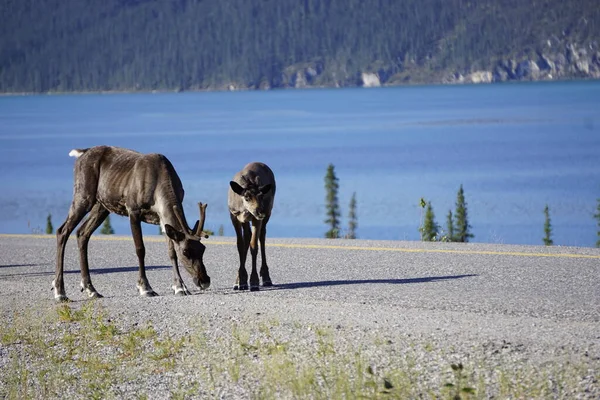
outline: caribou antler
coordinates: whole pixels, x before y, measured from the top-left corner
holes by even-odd
[[[173,207],[174,213],[181,227],[181,229],[190,234],[192,233],[188,225],[187,224],[183,215],[183,211],[176,205],[173,205]]]
[[[204,204],[201,202],[198,203],[200,214],[200,221],[196,231],[195,232],[196,235],[201,237],[203,236],[206,238],[210,237],[206,234],[203,235],[203,231],[206,217],[206,210],[207,204]]]

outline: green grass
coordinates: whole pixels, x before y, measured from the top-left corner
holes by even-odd
[[[363,332],[363,341],[349,343],[337,329],[325,326],[306,326],[299,323],[282,324],[277,321],[247,322],[222,321],[216,326],[200,320],[181,335],[159,331],[150,323],[125,327],[96,301],[89,301],[78,307],[67,304],[23,314],[6,316],[0,327],[0,344],[2,348],[0,363],[0,398],[12,399],[61,398],[89,398],[96,399],[169,397],[173,399],[233,397],[269,399],[287,398],[335,399],[344,398],[393,399],[422,398],[445,399],[528,398],[568,398],[579,393],[585,398],[585,385],[599,379],[598,360],[568,360],[532,366],[508,357],[499,369],[483,353],[460,354],[452,348],[438,348],[435,343],[407,338],[388,338]],[[162,392],[157,392],[156,382],[160,382]]]

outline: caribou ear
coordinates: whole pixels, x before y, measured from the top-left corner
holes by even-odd
[[[179,242],[185,239],[185,234],[177,230],[169,224],[165,224],[165,232],[168,237],[173,240],[177,242]]]
[[[243,196],[244,188],[234,181],[230,181],[230,186],[234,193],[235,193],[241,196],[242,194]]]
[[[272,184],[266,184],[268,185],[261,186],[259,189],[262,194],[267,194],[272,188]]]

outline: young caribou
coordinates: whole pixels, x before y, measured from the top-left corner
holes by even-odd
[[[230,184],[228,195],[228,204],[231,220],[237,236],[237,246],[240,262],[236,283],[234,287],[235,290],[248,290],[248,277],[245,265],[248,249],[250,248],[252,259],[252,269],[250,277],[250,291],[259,290],[259,278],[256,267],[258,248],[258,243],[260,239],[261,261],[260,275],[264,286],[272,286],[271,280],[266,260],[265,247],[266,227],[271,215],[276,189],[275,177],[272,171],[267,165],[257,162],[248,164],[236,174]]]
[[[162,154],[143,154],[123,148],[108,146],[98,146],[86,149],[74,149],[68,154],[77,158],[74,168],[74,191],[73,200],[66,220],[57,230],[56,276],[52,283],[55,300],[67,301],[63,278],[64,254],[67,241],[71,233],[86,215],[88,216],[77,231],[82,280],[81,291],[85,291],[89,297],[102,297],[91,283],[88,261],[88,244],[90,237],[111,212],[123,216],[128,216],[139,264],[139,275],[137,287],[141,296],[156,296],[148,281],[145,271],[145,249],[142,236],[141,222],[160,225],[167,237],[168,252],[173,268],[173,291],[179,295],[190,294],[179,273],[178,259],[193,278],[194,283],[203,289],[210,287],[210,278],[203,263],[204,245],[200,242],[206,215],[206,205],[200,204],[200,219],[191,230],[187,224],[182,205],[184,194],[182,184],[171,162]]]

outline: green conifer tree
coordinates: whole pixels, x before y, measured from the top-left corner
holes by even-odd
[[[553,240],[551,239],[552,231],[552,227],[549,212],[549,208],[547,204],[546,205],[544,209],[544,214],[545,218],[544,229],[545,235],[543,239],[544,245],[549,246],[553,245]]]
[[[53,229],[53,225],[51,219],[51,214],[49,213],[47,217],[46,232],[46,234],[52,234],[54,230]]]
[[[210,229],[204,229],[202,232],[203,235],[214,236],[214,231]]]
[[[596,214],[594,214],[594,217],[597,221],[597,236],[596,247],[600,247],[600,198],[598,198],[597,201],[597,207]]]
[[[432,207],[431,202],[428,202],[426,206],[423,226],[421,231],[421,235],[422,241],[436,241],[438,233],[438,226],[435,220],[435,215]]]
[[[349,204],[348,223],[348,232],[346,236],[347,239],[356,239],[356,230],[358,226],[357,218],[356,205],[356,192],[354,192],[352,196]]]
[[[100,233],[103,234],[107,235],[114,234],[114,231],[111,225],[110,219],[110,215],[108,216],[107,216],[102,226]]]
[[[222,223],[219,227],[218,232],[218,236],[224,236],[224,226]]]
[[[454,235],[453,215],[451,210],[449,210],[447,215],[446,226],[446,231],[447,229],[446,236],[446,241],[448,242],[452,242],[455,240]]]
[[[325,238],[339,238],[340,228],[340,213],[338,197],[338,190],[339,188],[338,179],[335,174],[334,165],[329,163],[325,178],[326,200],[326,218],[325,222],[330,228],[325,234]]]
[[[424,211],[427,204],[425,198],[421,197],[420,200],[419,204],[420,206],[420,220],[419,231],[421,235],[421,240],[423,240],[423,231],[424,215]]]
[[[457,196],[455,215],[455,222],[454,233],[455,231],[454,241],[461,242],[467,242],[475,236],[469,231],[471,227],[468,221],[468,217],[467,204],[465,200],[463,187],[461,183]]]

